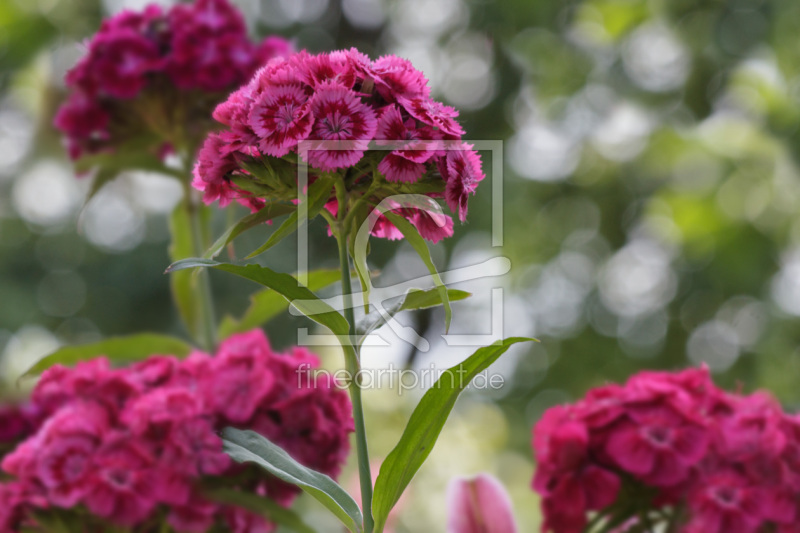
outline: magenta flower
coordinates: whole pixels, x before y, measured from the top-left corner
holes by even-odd
[[[314,120],[308,96],[300,84],[295,83],[268,88],[255,97],[248,119],[250,126],[259,139],[258,146],[262,152],[272,156],[279,157],[286,155],[299,141],[308,137]]]
[[[686,480],[692,467],[704,457],[710,441],[706,428],[667,410],[643,408],[629,410],[629,419],[615,426],[607,441],[605,451],[613,461],[627,471],[643,479],[647,484],[659,487],[667,487],[675,485]]]
[[[461,143],[462,128],[456,121],[457,112],[452,108],[431,100],[426,78],[406,60],[389,55],[372,62],[356,49],[313,55],[302,51],[286,59],[274,59],[263,66],[247,85],[235,92],[214,111],[214,118],[226,127],[209,137],[199,155],[193,185],[204,192],[204,202],[219,200],[222,206],[235,199],[256,208],[253,191],[266,202],[295,202],[297,194],[293,188],[259,175],[254,169],[264,166],[274,169],[282,181],[293,180],[301,143],[306,142],[300,155],[307,161],[310,183],[324,173],[348,173],[349,199],[354,203],[368,193],[367,205],[375,205],[395,194],[423,194],[433,198],[443,198],[463,223],[466,219],[468,200],[484,177],[479,156],[472,145]],[[429,241],[436,242],[452,234],[452,219],[409,209],[401,212]],[[401,238],[402,234],[385,218],[381,218],[372,231],[372,235],[392,239]],[[332,192],[326,207],[332,214],[339,209]],[[368,187],[373,180],[385,185],[381,187]],[[379,150],[367,151],[374,140]],[[246,181],[254,182],[255,187],[247,187]]]
[[[106,20],[88,45],[88,52],[64,79],[71,94],[56,115],[54,125],[64,133],[70,156],[76,159],[86,153],[117,149],[132,137],[152,137],[151,154],[164,154],[163,145],[183,149],[184,136],[202,136],[208,131],[207,116],[226,91],[236,88],[248,79],[261,63],[290,51],[289,42],[273,36],[259,44],[250,41],[242,15],[226,0],[198,0],[191,4],[178,4],[166,12],[153,4],[141,12],[126,11]],[[186,98],[185,91],[197,91],[207,94]],[[177,101],[181,107],[178,113],[170,115]],[[120,106],[121,99],[135,101]],[[179,118],[183,123],[172,123]]]
[[[689,507],[691,511],[691,517],[685,528],[686,533],[752,533],[758,530],[762,522],[763,514],[769,502],[764,499],[764,495],[758,487],[753,485],[745,478],[730,470],[724,470],[703,479],[690,494]]]
[[[516,533],[518,529],[514,518],[512,505],[509,495],[501,483],[495,478],[487,474],[481,474],[473,478],[460,478],[451,480],[447,490],[448,510],[448,521],[447,532],[452,533]]]
[[[84,501],[89,510],[97,516],[112,519],[123,526],[132,526],[143,521],[151,514],[157,503],[151,496],[155,480],[154,471],[155,459],[139,442],[122,440],[121,436],[116,439],[112,437],[110,442],[103,446],[97,454],[92,470],[92,478]]]
[[[345,141],[343,144],[346,149],[318,149],[312,146],[308,154],[308,163],[323,170],[331,170],[352,166],[362,158],[369,142],[374,136],[377,126],[377,121],[374,111],[362,102],[355,92],[332,82],[325,82],[312,97],[311,108],[315,120],[311,135],[311,139],[327,141]]]
[[[479,183],[486,176],[482,173],[480,155],[472,149],[472,145],[464,144],[461,149],[448,151],[445,162],[439,164],[443,176],[446,176],[446,188],[445,195],[448,205],[453,212],[457,212],[462,223],[466,220],[467,212],[467,204],[469,195],[474,193]]]
[[[17,479],[27,498],[1,519],[9,524],[34,519],[34,512],[46,516],[48,507],[71,508],[82,505],[93,515],[125,527],[139,527],[164,510],[176,531],[205,531],[224,522],[236,530],[235,522],[270,531],[274,526],[262,519],[206,500],[201,490],[206,476],[225,476],[237,472],[237,486],[289,506],[297,494],[297,488],[253,472],[245,476],[223,451],[217,432],[227,425],[262,430],[305,465],[332,476],[337,474],[347,457],[353,424],[348,396],[331,381],[297,381],[300,364],[309,371],[320,364],[315,356],[302,348],[283,354],[274,352],[261,330],[233,336],[222,343],[215,358],[197,351],[182,360],[159,355],[126,368],[112,369],[104,358],[80,364],[73,369],[57,366],[45,372],[33,393],[33,405],[46,420],[1,461],[3,470]],[[0,488],[0,502],[6,495]]]
[[[799,515],[800,427],[795,417],[786,415],[771,397],[761,392],[748,396],[725,393],[714,386],[705,367],[677,373],[644,371],[632,377],[624,386],[610,385],[594,389],[574,405],[554,407],[547,411],[534,430],[533,445],[538,463],[533,486],[541,494],[545,521],[544,530],[556,533],[582,532],[591,509],[610,514],[604,519],[612,523],[628,523],[630,528],[642,527],[642,517],[675,514],[677,531],[691,533],[791,531]]]

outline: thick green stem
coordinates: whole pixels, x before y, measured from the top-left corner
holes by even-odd
[[[347,246],[347,239],[348,227],[344,224],[345,212],[345,196],[344,183],[337,184],[337,196],[339,200],[337,240],[338,244],[343,295],[344,314],[349,324],[349,338],[342,342],[345,358],[346,369],[350,378],[349,387],[355,426],[357,455],[362,499],[362,510],[364,517],[364,533],[372,533],[374,526],[371,509],[373,488],[361,394],[360,371],[360,364],[357,346],[355,342],[356,336],[356,328],[352,294],[350,262]]]
[[[195,341],[199,343],[203,349],[210,353],[214,352],[216,348],[216,323],[213,298],[210,281],[209,273],[205,268],[196,273],[195,295],[198,308],[198,319],[195,325],[196,337]],[[200,203],[195,200],[196,196],[190,187],[186,187],[184,205],[190,221],[192,234],[193,255],[201,258],[205,251],[205,243],[206,223],[202,216]]]

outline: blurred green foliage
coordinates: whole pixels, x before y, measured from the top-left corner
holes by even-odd
[[[430,76],[436,96],[462,109],[462,121],[470,139],[504,140],[504,247],[489,248],[492,214],[491,175],[471,203],[469,223],[456,228],[456,236],[434,250],[440,266],[457,263],[459,253],[477,249],[510,257],[513,267],[506,281],[506,335],[535,335],[543,341],[523,355],[502,394],[495,398],[509,421],[511,444],[521,451],[528,446],[529,427],[548,405],[580,396],[587,388],[647,368],[676,368],[707,361],[723,386],[768,387],[786,404],[800,404],[800,75],[800,49],[797,45],[800,5],[796,0],[320,0],[247,2],[240,2],[258,34],[281,32],[314,51],[356,45],[373,56],[389,52],[407,56]],[[106,11],[122,7],[112,0],[4,0],[0,5],[0,343],[8,359],[40,347],[141,331],[181,333],[163,270],[167,263],[167,211],[141,190],[149,182],[119,180],[96,202],[111,207],[99,214],[79,209],[80,199],[64,207],[64,197],[84,192],[87,180],[50,180],[44,171],[70,172],[50,120],[63,92],[60,79]],[[252,287],[230,276],[213,275],[220,316],[242,312]],[[311,262],[315,268],[334,267],[335,245],[318,222],[312,227]],[[392,261],[405,261],[397,244],[373,241],[372,264],[391,270]],[[275,247],[264,261],[276,270],[293,271],[294,245],[290,239]],[[287,315],[269,327],[276,346],[292,342],[288,325],[302,322]],[[272,229],[257,228],[237,241],[238,257],[257,247]],[[442,318],[433,311],[416,319],[432,336],[440,333]],[[454,323],[479,310],[454,304]],[[216,212],[217,234],[236,217]],[[115,236],[91,228],[117,221]]]

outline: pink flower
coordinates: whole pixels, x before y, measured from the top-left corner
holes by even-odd
[[[445,197],[451,210],[458,213],[462,222],[466,221],[468,196],[474,194],[479,182],[485,178],[481,168],[480,156],[472,149],[472,145],[464,144],[457,150],[448,150],[445,162],[438,164],[442,175],[446,180],[446,186]]]
[[[216,520],[216,516],[220,509],[220,505],[210,502],[206,499],[196,495],[192,495],[187,505],[173,506],[168,517],[168,522],[176,531],[188,533],[204,533],[210,529]]]
[[[421,236],[434,244],[445,238],[453,235],[453,219],[447,215],[434,213],[418,210],[411,222],[416,226]]]
[[[259,139],[258,145],[262,152],[272,156],[280,157],[295,149],[298,142],[308,137],[314,120],[307,94],[299,83],[266,88],[262,93],[255,97],[248,119],[250,125]]]
[[[22,524],[28,521],[28,509],[35,507],[43,508],[47,506],[47,502],[36,495],[33,488],[23,483],[17,482],[0,483],[0,533],[17,533],[22,530]]]
[[[250,511],[235,507],[227,507],[225,514],[226,521],[229,526],[232,533],[272,533],[276,529],[274,524],[268,522],[262,517]]]
[[[225,143],[218,134],[210,134],[205,140],[197,159],[193,173],[194,177],[192,185],[196,188],[204,192],[204,201],[209,202],[219,199],[221,205],[226,205],[235,197],[234,192],[228,185],[226,178],[227,174],[235,170],[239,167],[231,155],[221,155],[221,149]]]
[[[343,141],[342,149],[312,148],[308,155],[309,163],[323,170],[332,170],[355,165],[362,157],[377,128],[377,123],[374,111],[363,103],[355,92],[332,82],[326,82],[318,88],[311,100],[311,107],[315,121],[310,137],[315,140],[332,141]]]
[[[171,431],[165,448],[164,457],[169,464],[193,477],[197,477],[205,475],[222,475],[232,464],[230,458],[222,452],[222,441],[215,433],[211,422],[201,418],[192,418],[174,426]]]
[[[408,143],[408,149],[395,150],[383,158],[378,167],[379,171],[385,175],[387,180],[391,182],[414,182],[420,180],[426,169],[426,163],[434,156],[436,152],[428,148],[424,142]],[[384,108],[380,116],[376,135],[379,140],[377,144],[381,144],[380,140],[399,140],[403,141],[424,140],[432,140],[437,136],[432,130],[416,129],[414,118],[404,121],[400,110],[394,105],[389,105]]]
[[[704,478],[689,495],[690,519],[684,530],[688,533],[752,533],[758,530],[762,522],[763,513],[769,504],[758,487],[753,486],[743,477],[731,470],[724,470]]]
[[[67,74],[65,80],[71,94],[56,116],[55,126],[65,133],[67,146],[73,158],[102,150],[112,150],[129,137],[150,135],[159,139],[159,146],[150,146],[146,150],[154,154],[164,141],[174,146],[184,137],[163,139],[165,130],[178,132],[198,125],[196,118],[211,110],[220,93],[238,87],[253,74],[258,65],[278,55],[287,55],[292,45],[278,37],[270,37],[258,45],[249,40],[242,15],[226,0],[197,0],[191,4],[178,4],[165,13],[159,6],[150,5],[142,12],[125,11],[107,20],[89,43],[87,55]],[[166,119],[180,117],[188,121],[183,124],[168,124],[157,131],[150,131],[150,123],[138,115],[150,113],[163,115],[164,109],[175,101],[189,101],[177,92],[190,90],[210,93],[190,98],[194,106]],[[117,101],[134,99],[149,90],[153,93],[138,106],[120,105]],[[124,131],[125,139],[116,136],[118,131]]]
[[[91,512],[103,518],[110,518],[121,525],[132,526],[146,519],[155,507],[156,501],[152,498],[154,458],[138,442],[122,440],[121,435],[119,439],[113,439],[102,447],[94,458],[91,481],[88,485],[85,500],[86,505]]]
[[[644,480],[647,484],[663,487],[675,485],[687,479],[691,467],[697,464],[705,455],[710,440],[706,428],[665,409],[642,408],[628,410],[630,419],[619,423],[612,431],[606,444],[605,451],[620,467]]]
[[[606,469],[592,463],[589,454],[589,435],[587,427],[578,420],[570,408],[554,407],[547,411],[535,428],[533,441],[538,466],[533,483],[533,488],[544,496],[543,505],[545,520],[544,532],[550,529],[558,533],[581,532],[586,524],[586,511],[604,508],[615,501],[620,488],[620,480],[615,474]]]
[[[388,55],[380,58],[373,62],[370,73],[374,80],[377,91],[389,102],[395,102],[400,99],[427,98],[430,92],[428,81],[421,72],[415,69],[410,61],[396,56]]]
[[[221,344],[218,355],[211,362],[211,371],[208,376],[206,401],[234,425],[244,423],[252,418],[258,408],[272,391],[275,379],[266,364],[271,351],[263,332],[256,330],[250,333],[233,336]]]
[[[175,425],[180,425],[198,416],[204,412],[204,405],[194,392],[182,387],[158,387],[132,401],[125,412],[123,420],[133,433],[142,435],[151,434],[157,437],[168,435]]]
[[[514,518],[512,504],[509,496],[502,484],[495,478],[487,474],[481,474],[471,479],[453,479],[448,486],[448,523],[447,532],[452,533],[516,533],[518,529]]]
[[[29,404],[18,405],[14,404],[0,405],[0,446],[6,443],[14,443],[31,435],[39,427],[41,415],[40,411],[36,406]]]
[[[410,115],[424,124],[436,128],[443,133],[454,138],[459,138],[464,134],[464,130],[454,118],[458,116],[458,112],[454,108],[445,105],[426,97],[402,97],[398,100],[400,104]]]
[[[719,427],[718,438],[715,443],[719,450],[726,458],[736,461],[746,461],[761,455],[776,456],[781,453],[786,445],[786,437],[781,428],[783,420],[783,414],[777,402],[770,395],[757,393],[748,397],[728,397],[730,413],[726,414],[720,412],[718,417]]]

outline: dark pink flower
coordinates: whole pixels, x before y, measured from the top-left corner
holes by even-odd
[[[430,92],[428,81],[421,72],[415,69],[410,61],[393,55],[387,55],[376,60],[372,64],[370,73],[374,81],[376,90],[389,102],[396,102],[402,99],[427,98]]]
[[[332,170],[355,165],[362,157],[376,131],[377,123],[374,111],[362,102],[354,91],[327,81],[318,88],[311,100],[311,107],[315,120],[310,138],[323,141],[339,141],[340,145],[332,149],[325,146],[310,150],[307,157],[310,164],[323,170]]]
[[[414,217],[412,218],[412,222],[416,227],[422,237],[434,244],[445,238],[453,235],[453,230],[454,226],[452,218],[446,215],[439,213],[434,213],[418,210]]]
[[[474,193],[478,185],[485,177],[481,167],[480,155],[472,149],[472,145],[464,144],[458,149],[448,150],[445,161],[439,165],[440,171],[446,182],[445,198],[451,210],[458,213],[462,222],[466,221],[468,196]]]
[[[218,355],[211,361],[211,371],[208,376],[206,401],[228,420],[232,423],[239,424],[246,422],[252,418],[258,408],[271,393],[275,380],[266,363],[271,351],[263,332],[256,330],[254,332],[233,336],[221,344]]]
[[[706,477],[690,492],[689,499],[690,519],[684,530],[688,533],[755,533],[763,523],[763,514],[769,504],[761,490],[756,486],[751,485],[748,480],[732,470],[722,470]]]
[[[605,452],[624,470],[642,479],[648,484],[660,487],[669,487],[685,481],[689,475],[691,467],[697,464],[704,456],[709,444],[709,435],[704,427],[667,410],[655,409],[632,409],[629,413],[630,419],[619,423],[612,430],[605,447]]]
[[[168,517],[167,521],[176,531],[188,533],[205,533],[212,527],[217,518],[221,506],[209,501],[205,498],[196,495],[192,495],[187,505],[173,506]]]
[[[154,474],[154,457],[138,442],[125,439],[121,436],[113,438],[99,450],[94,459],[91,480],[84,502],[90,511],[100,517],[113,519],[117,523],[127,526],[132,526],[146,519],[155,508],[156,502],[151,493],[155,479]]]
[[[495,478],[487,474],[481,474],[471,479],[453,479],[448,486],[448,525],[447,532],[452,533],[516,533],[518,529],[514,518],[512,505],[509,495],[501,483]]]
[[[296,148],[298,142],[307,138],[310,132],[314,120],[307,94],[301,84],[293,84],[267,88],[256,97],[251,107],[248,121],[252,129],[258,137],[258,146],[262,152],[272,156],[279,157],[285,155]]]
[[[436,128],[443,133],[453,138],[457,139],[464,134],[464,130],[455,119],[459,114],[454,108],[450,107],[426,97],[413,97],[411,98],[403,97],[398,100],[400,104],[410,115],[424,124]]]

